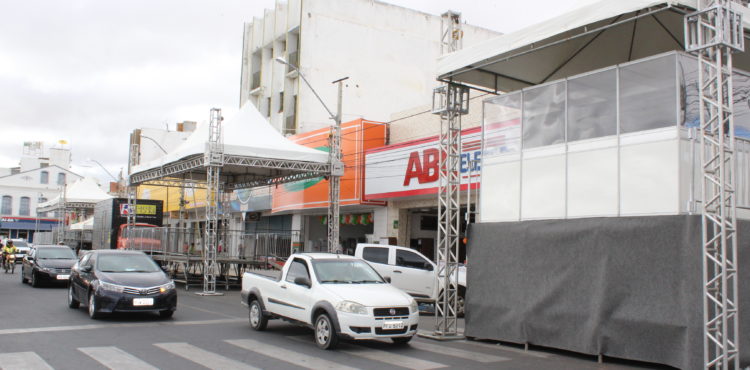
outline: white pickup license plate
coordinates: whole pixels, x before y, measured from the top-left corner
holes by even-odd
[[[134,298],[133,301],[133,306],[152,306],[154,302],[154,298]]]
[[[404,321],[385,321],[382,328],[385,330],[403,329],[404,325]]]
[[[57,275],[56,278],[58,280],[65,280],[69,279],[70,275],[66,275],[68,274],[64,275]]]

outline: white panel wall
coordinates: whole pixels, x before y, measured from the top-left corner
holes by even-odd
[[[676,126],[665,129],[645,131],[631,134],[621,135],[620,160],[620,215],[676,214],[680,211],[679,182],[679,176],[680,160],[678,155],[679,143]]]
[[[561,218],[565,216],[565,145],[554,145],[546,147],[524,150],[521,173],[522,173],[521,190],[521,213],[522,219]]]
[[[618,161],[617,140],[616,136],[600,138],[568,143],[567,176],[567,217],[587,217],[609,215],[613,216],[618,214]]]
[[[690,176],[689,167],[689,154],[680,155],[680,141],[677,126],[619,136],[621,147],[617,148],[617,137],[606,137],[560,145],[524,150],[523,159],[517,153],[485,159],[482,170],[482,183],[480,199],[481,222],[493,222],[581,217],[605,217],[666,214],[677,214],[685,211],[688,193],[685,183]],[[683,152],[690,146],[682,144]]]
[[[488,159],[483,162],[482,173],[482,183],[480,197],[480,212],[482,222],[518,221],[520,217],[520,197],[521,175],[520,154],[510,154],[510,155]]]

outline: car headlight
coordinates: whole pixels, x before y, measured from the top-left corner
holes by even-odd
[[[121,293],[123,292],[124,287],[119,285],[103,282],[99,281],[99,286],[104,290]]]
[[[365,306],[355,302],[349,301],[343,301],[338,303],[335,310],[339,311],[358,314],[362,314],[364,315],[368,313]]]
[[[159,289],[160,293],[164,293],[170,290],[171,290],[175,289],[175,285],[174,281],[172,281],[168,283],[160,286]]]
[[[413,299],[412,300],[410,304],[410,313],[414,313],[419,311],[419,307],[417,301]]]

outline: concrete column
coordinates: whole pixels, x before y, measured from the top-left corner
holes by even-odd
[[[292,240],[292,248],[298,248],[300,252],[305,251],[309,251],[309,246],[304,242],[308,240],[306,221],[306,217],[301,214],[292,214],[291,230],[294,232],[299,232],[298,240],[297,241],[293,235]]]
[[[389,218],[388,211],[388,207],[378,207],[373,212],[373,230],[374,240],[382,244],[387,244],[387,240],[389,232],[389,226],[388,222]]]

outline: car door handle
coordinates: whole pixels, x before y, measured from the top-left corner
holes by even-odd
[[[287,286],[285,285],[279,286],[283,289],[287,289]]]
[[[402,271],[398,270],[394,270],[394,273],[402,273]]]

